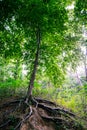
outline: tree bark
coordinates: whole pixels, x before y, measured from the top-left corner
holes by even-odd
[[[40,30],[38,26],[36,33],[37,49],[36,51],[35,58],[33,68],[30,78],[30,80],[27,93],[27,98],[28,100],[31,99],[32,95],[32,90],[34,87],[34,82],[36,74],[38,63],[39,56],[40,44],[41,40],[40,39]]]

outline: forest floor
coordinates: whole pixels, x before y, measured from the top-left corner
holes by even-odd
[[[37,98],[33,98],[33,99],[29,104],[27,103],[26,102],[24,98],[12,97],[14,98],[10,97],[12,98],[8,98],[0,100],[0,130],[86,130],[79,122],[79,117],[77,117],[74,113],[69,110],[64,108],[57,105],[53,102],[43,99]]]

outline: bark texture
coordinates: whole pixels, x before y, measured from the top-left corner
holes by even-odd
[[[34,65],[33,66],[33,70],[31,74],[29,85],[28,87],[27,98],[28,99],[32,97],[32,90],[34,86],[34,82],[36,74],[38,63],[39,56],[40,46],[41,41],[40,38],[40,31],[39,26],[36,32],[36,35],[37,47],[35,58]]]

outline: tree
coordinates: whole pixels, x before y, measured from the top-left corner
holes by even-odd
[[[14,1],[8,0],[2,0],[1,2],[0,0],[0,5],[1,9],[0,14],[1,15],[0,26],[2,25],[1,32],[0,30],[1,41],[2,49],[1,47],[2,55],[6,58],[10,58],[19,60],[20,59],[24,60],[25,62],[26,56],[28,56],[27,60],[31,66],[31,73],[29,81],[28,89],[26,99],[24,97],[20,102],[20,103],[13,112],[18,110],[18,112],[20,108],[24,115],[24,120],[20,121],[14,129],[17,129],[22,123],[22,127],[24,123],[35,111],[38,115],[39,112],[37,108],[36,110],[37,103],[38,101],[38,106],[43,109],[46,110],[46,113],[52,113],[53,117],[47,115],[47,117],[41,117],[45,119],[50,121],[54,121],[60,124],[63,122],[63,127],[65,123],[68,127],[69,128],[73,129],[67,125],[69,124],[69,123],[62,119],[58,118],[58,116],[55,116],[57,113],[64,116],[67,114],[74,116],[75,115],[71,112],[67,112],[69,111],[60,108],[56,109],[52,108],[51,106],[55,107],[52,102],[39,99],[32,98],[32,90],[34,87],[34,83],[36,76],[36,71],[37,73],[41,65],[41,67],[46,74],[52,80],[54,84],[57,84],[57,81],[61,80],[63,77],[59,76],[64,74],[63,70],[67,67],[65,67],[69,62],[69,58],[71,58],[74,54],[73,50],[75,50],[75,39],[76,38],[71,35],[69,35],[69,32],[67,24],[68,20],[67,13],[66,9],[65,9],[67,1],[63,0],[31,0],[12,0]],[[29,105],[30,101],[35,104],[35,108],[34,110],[32,106]],[[46,105],[40,103],[40,101],[44,103],[50,104],[52,105],[45,106]],[[10,122],[8,121],[4,124],[6,125]],[[70,121],[70,125],[71,124],[72,118],[70,119],[69,117]],[[1,128],[3,127],[3,123],[0,127]],[[27,109],[28,110],[28,114],[26,114]],[[34,127],[30,126],[35,129],[36,124]],[[56,127],[59,129],[57,124]],[[5,35],[6,33],[6,38],[4,37]],[[20,101],[16,101],[16,103],[19,102]],[[15,76],[17,76],[16,73]],[[13,115],[12,118],[13,120]]]
[[[67,1],[59,1],[55,0],[46,1],[46,2],[41,0],[33,1],[35,0],[28,1],[20,0],[22,1],[17,0],[15,1],[3,0],[0,2],[1,4],[1,8],[2,12],[0,13],[2,17],[1,22],[1,24],[4,23],[3,25],[4,30],[6,30],[10,28],[9,32],[10,32],[9,38],[13,41],[12,46],[11,48],[11,44],[8,42],[6,46],[9,45],[9,50],[5,49],[6,51],[4,52],[10,52],[14,53],[13,57],[18,54],[22,55],[23,57],[31,55],[29,56],[31,57],[27,60],[32,60],[31,65],[32,66],[30,80],[28,87],[28,91],[27,96],[28,98],[32,96],[32,90],[34,86],[34,82],[37,68],[38,64],[42,64],[43,67],[49,77],[54,83],[54,84],[58,84],[56,83],[63,78],[63,69],[65,65],[63,64],[66,64],[70,61],[68,60],[71,55],[71,58],[73,54],[71,50],[75,49],[75,41],[74,37],[70,36],[66,32],[68,26],[66,26],[68,21],[67,12],[65,8],[66,6]],[[16,37],[19,39],[19,35],[17,36],[17,30],[21,37],[21,39],[17,42],[19,43],[16,43],[17,38]],[[58,63],[61,56],[60,56],[62,53],[62,63]],[[14,43],[12,37],[10,36],[14,37]],[[62,77],[60,76],[56,76],[58,75],[62,75]],[[14,36],[13,34],[16,34],[15,37]],[[11,51],[12,47],[14,49]],[[6,42],[6,39],[3,41]],[[5,55],[8,56],[8,53]],[[12,33],[13,30],[14,33]],[[17,48],[14,47],[17,46]],[[17,3],[17,8],[16,6]],[[7,8],[4,7],[6,6]],[[6,11],[6,16],[5,14]]]
[[[52,37],[52,34],[57,33],[62,34],[62,32],[65,28],[64,24],[67,18],[66,10],[64,8],[64,3],[60,2],[60,3],[56,1],[50,1],[46,3],[43,3],[45,2],[38,0],[39,1],[35,1],[31,0],[32,1],[21,1],[21,3],[20,5],[16,4],[18,5],[18,9],[15,9],[15,1],[11,3],[10,1],[9,3],[9,7],[7,9],[9,10],[5,11],[9,14],[3,17],[8,17],[5,19],[9,19],[9,18],[14,16],[14,17],[17,22],[19,26],[21,25],[27,33],[29,36],[28,31],[30,31],[34,38],[36,43],[36,47],[37,49],[34,64],[34,68],[31,75],[29,86],[28,93],[27,95],[30,97],[32,94],[32,90],[34,83],[35,76],[36,72],[36,68],[37,68],[39,52],[41,41],[42,41],[44,36],[47,35]],[[6,5],[5,1],[0,2],[4,5],[5,3]],[[9,11],[11,9],[12,9],[11,15]],[[4,8],[3,5],[2,7]],[[26,18],[26,23],[25,21]],[[16,2],[18,2],[17,0]]]

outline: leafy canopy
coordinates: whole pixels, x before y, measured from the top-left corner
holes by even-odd
[[[41,42],[40,48],[39,63],[38,71],[40,70],[44,70],[45,74],[49,76],[52,81],[56,84],[60,81],[63,76],[64,66],[69,62],[68,58],[68,54],[69,54],[71,50],[75,49],[75,44],[71,44],[74,43],[71,41],[73,41],[71,37],[67,37],[67,33],[66,33],[68,30],[66,26],[68,21],[68,18],[66,9],[65,9],[68,2],[68,0],[29,0],[12,0],[14,1],[8,0],[4,0],[0,1],[0,8],[1,6],[0,15],[1,16],[0,23],[0,27],[2,27],[0,32],[1,42],[1,52],[5,54],[5,57],[15,58],[19,57],[32,66],[35,57],[35,53],[37,48],[37,44],[36,33],[39,27],[40,32]],[[69,42],[70,38],[72,40]],[[64,60],[67,59],[66,61]]]

